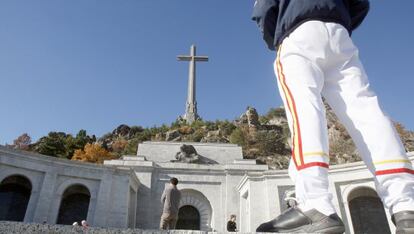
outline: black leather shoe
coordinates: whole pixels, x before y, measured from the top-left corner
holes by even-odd
[[[340,234],[344,233],[345,229],[343,224],[341,220],[336,213],[329,216],[323,214],[314,209],[304,212],[303,212],[298,208],[294,207],[287,210],[280,215],[276,218],[268,222],[262,224],[257,228],[256,232],[277,232],[284,233],[288,232],[293,233],[319,233]]]
[[[396,234],[414,234],[414,211],[402,211],[396,213],[392,216],[392,220],[396,227]]]

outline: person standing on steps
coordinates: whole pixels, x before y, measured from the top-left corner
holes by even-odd
[[[165,230],[175,229],[176,224],[178,219],[178,215],[179,207],[181,196],[181,192],[177,189],[178,179],[174,177],[170,179],[170,183],[165,188],[161,197],[161,202],[163,205],[163,212],[161,216],[160,225],[160,229]]]

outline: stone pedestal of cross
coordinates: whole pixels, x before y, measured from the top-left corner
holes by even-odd
[[[208,60],[208,56],[196,56],[196,47],[197,46],[193,45],[191,47],[191,51],[190,55],[181,55],[177,56],[177,60],[180,61],[185,61],[190,62],[189,67],[188,93],[186,105],[186,111],[182,118],[187,121],[186,122],[190,124],[194,122],[195,120],[199,119],[199,117],[197,113],[196,90],[196,62],[207,62]]]

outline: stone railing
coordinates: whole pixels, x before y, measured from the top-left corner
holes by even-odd
[[[103,228],[92,227],[84,228],[80,226],[60,225],[54,225],[33,223],[11,222],[4,221],[0,221],[0,233],[15,234],[72,234],[76,233],[83,234],[144,234],[221,234],[217,232],[194,231],[182,230],[173,230],[169,231],[153,230],[131,229]]]
[[[92,227],[84,228],[80,226],[62,225],[54,225],[33,223],[11,222],[4,221],[0,221],[0,233],[15,234],[70,234],[74,233],[101,234],[209,234],[208,232],[200,231],[174,230],[170,231],[152,230],[130,229],[108,228],[102,228]]]

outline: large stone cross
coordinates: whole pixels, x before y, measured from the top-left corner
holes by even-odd
[[[178,61],[186,61],[190,62],[189,67],[188,93],[186,105],[186,111],[182,118],[187,121],[186,122],[190,124],[192,123],[199,118],[198,114],[197,113],[196,90],[196,62],[207,62],[208,60],[208,56],[196,56],[196,46],[192,44],[191,49],[191,54],[189,55],[181,55],[177,56]]]

